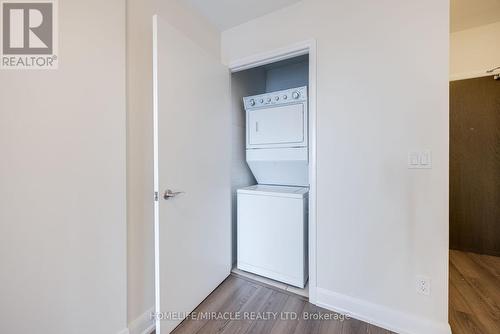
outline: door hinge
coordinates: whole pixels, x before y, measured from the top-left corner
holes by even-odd
[[[159,192],[155,191],[154,194],[154,201],[159,201]]]

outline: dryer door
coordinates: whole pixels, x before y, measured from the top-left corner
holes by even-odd
[[[251,110],[247,111],[247,148],[293,147],[298,147],[307,146],[307,116],[306,103],[286,105]]]

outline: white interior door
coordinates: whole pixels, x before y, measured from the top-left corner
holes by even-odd
[[[230,116],[229,111],[230,77],[229,70],[220,64],[220,60],[208,53],[160,17],[156,15],[153,20],[154,28],[154,74],[156,143],[155,147],[156,167],[155,187],[159,194],[159,200],[155,202],[156,301],[156,311],[167,317],[173,312],[190,312],[230,274],[231,265],[230,180]],[[157,333],[167,334],[180,323],[181,319],[157,319]],[[181,193],[176,196],[164,199],[164,193],[169,189]]]

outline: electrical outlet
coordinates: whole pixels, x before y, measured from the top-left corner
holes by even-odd
[[[417,293],[425,295],[430,295],[431,281],[429,277],[423,276],[417,276],[416,281],[416,287]]]

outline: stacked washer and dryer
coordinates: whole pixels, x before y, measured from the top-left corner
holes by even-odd
[[[246,115],[246,161],[259,184],[237,190],[237,269],[257,274],[301,288],[305,286],[308,276],[308,255],[307,251],[308,227],[308,117],[307,86],[290,89],[243,98]]]

